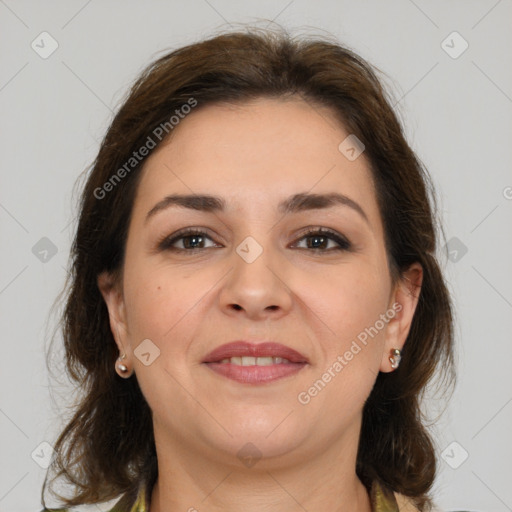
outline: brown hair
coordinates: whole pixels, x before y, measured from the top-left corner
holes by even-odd
[[[296,95],[313,105],[329,106],[346,128],[363,142],[376,188],[378,204],[383,221],[391,276],[395,283],[410,264],[419,261],[424,271],[420,296],[399,369],[391,373],[380,373],[364,408],[356,472],[367,487],[374,479],[411,498],[422,511],[432,506],[428,494],[434,480],[436,467],[435,450],[420,409],[420,397],[437,369],[453,383],[453,336],[451,300],[435,255],[437,237],[433,206],[436,202],[429,176],[406,141],[399,122],[373,68],[352,51],[327,38],[293,38],[283,29],[277,31],[256,29],[222,34],[172,51],[149,65],[135,82],[109,128],[82,191],[78,225],[71,251],[71,265],[62,324],[67,372],[82,390],[75,412],[54,445],[56,453],[42,489],[42,503],[50,471],[75,486],[72,498],[58,497],[68,506],[105,501],[127,492],[135,494],[142,477],[155,482],[157,467],[151,413],[135,378],[123,380],[113,371],[118,352],[109,324],[108,312],[97,285],[97,275],[106,270],[120,278],[130,217],[144,158],[129,170],[125,164],[160,126],[169,126],[170,115],[192,99],[200,106],[222,102],[241,103],[260,97],[284,98]],[[112,181],[115,172],[124,167],[121,179]]]

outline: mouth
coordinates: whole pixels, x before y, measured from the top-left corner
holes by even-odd
[[[208,354],[203,361],[206,366],[217,374],[238,382],[248,384],[259,384],[271,382],[295,374],[310,363],[304,355],[295,350],[278,343],[268,342],[253,344],[243,341],[237,341],[220,346]]]

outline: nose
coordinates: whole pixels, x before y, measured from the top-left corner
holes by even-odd
[[[254,320],[271,318],[276,319],[286,314],[290,310],[292,302],[290,277],[286,265],[279,265],[279,256],[271,257],[271,251],[263,248],[253,239],[240,244],[235,252],[233,251],[232,265],[219,295],[220,307],[228,314],[242,314]]]

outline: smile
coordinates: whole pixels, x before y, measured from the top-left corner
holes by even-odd
[[[291,363],[290,361],[284,358],[278,357],[257,357],[245,356],[243,357],[234,357],[222,359],[219,363],[224,364],[230,363],[239,366],[268,366],[276,364],[287,363]]]
[[[234,357],[224,359],[218,362],[203,363],[216,374],[240,383],[256,385],[261,384],[270,383],[296,374],[305,367],[308,363],[294,363],[282,358],[266,357]]]
[[[238,340],[218,347],[208,354],[203,360],[203,364],[217,374],[240,383],[257,385],[272,382],[295,374],[310,363],[308,359],[296,350],[279,343],[268,341],[256,344]]]

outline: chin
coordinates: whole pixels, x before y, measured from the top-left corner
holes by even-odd
[[[234,423],[226,423],[227,430],[231,433],[233,437],[225,436],[216,440],[211,439],[210,442],[221,450],[241,458],[246,454],[250,457],[257,456],[266,459],[285,456],[295,453],[299,447],[303,445],[307,439],[313,433],[308,433],[306,424],[298,425],[297,418],[293,418],[294,414],[291,409],[278,415],[254,416],[252,418],[242,417]]]

